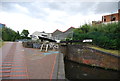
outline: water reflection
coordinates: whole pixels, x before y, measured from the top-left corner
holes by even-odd
[[[89,66],[81,64],[76,63],[71,61],[65,60],[65,68],[66,78],[70,80],[71,79],[118,79],[119,78],[118,75],[118,71],[107,70],[99,68]]]

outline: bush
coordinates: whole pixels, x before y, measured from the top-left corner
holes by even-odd
[[[116,23],[108,24],[102,24],[94,26],[86,25],[86,24],[79,28],[74,30],[74,34],[73,39],[76,40],[81,40],[89,38],[93,39],[93,44],[94,44],[101,47],[108,49],[119,49],[120,51],[120,45],[119,47],[120,43],[120,32],[119,34],[120,28],[120,22]]]

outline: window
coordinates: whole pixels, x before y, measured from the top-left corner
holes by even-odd
[[[114,17],[113,20],[114,21],[117,19]]]
[[[106,17],[104,15],[103,20],[105,23],[106,21]]]
[[[111,21],[115,21],[116,19],[116,17],[115,16],[111,16]]]
[[[104,20],[105,21],[106,21],[105,17]]]

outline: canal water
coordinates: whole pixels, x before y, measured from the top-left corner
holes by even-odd
[[[66,78],[70,81],[74,81],[71,79],[118,79],[119,78],[118,71],[109,70],[101,69],[103,68],[98,68],[90,66],[83,64],[81,64],[67,60],[65,58],[64,62],[65,60],[65,72]]]

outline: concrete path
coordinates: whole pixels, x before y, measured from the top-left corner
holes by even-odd
[[[25,55],[26,59],[26,63],[28,67],[29,79],[52,79],[52,75],[54,70],[54,67],[56,62],[56,58],[57,54],[44,55],[44,53],[39,51],[39,50],[28,48],[26,48],[25,51],[26,54]]]
[[[5,45],[3,45],[0,49],[0,55],[2,55],[2,59],[0,60],[3,60],[11,49],[12,45],[13,47],[13,42],[8,42],[10,43],[6,42]],[[7,50],[6,51],[6,49],[7,49]],[[2,54],[3,53],[5,54]]]
[[[0,72],[3,74],[1,75],[0,76],[3,80],[4,79],[27,79],[28,77],[28,75],[26,69],[27,69],[25,65],[24,58],[24,52],[22,51],[23,49],[21,45],[21,43],[6,43],[8,44],[4,44],[6,45],[2,47],[2,54],[3,58],[2,59],[2,68],[0,68]]]
[[[43,52],[40,52],[39,49],[28,48],[24,48],[21,43],[15,42],[17,43],[8,43],[4,45],[6,46],[3,46],[1,51],[2,51],[2,55],[3,57],[1,63],[2,61],[2,68],[0,68],[0,72],[1,74],[2,72],[2,76],[0,73],[0,76],[2,79],[28,79],[26,80],[33,79],[50,79],[48,80],[57,79],[58,77],[58,75],[60,72],[59,73],[57,72],[61,70],[58,70],[58,69],[59,65],[60,64],[58,63],[63,64],[62,58],[60,62],[59,59],[59,52],[57,51],[48,51],[47,53]],[[59,69],[63,69],[62,70],[62,75],[61,79],[64,79],[65,78],[64,71],[64,67],[60,68]]]

